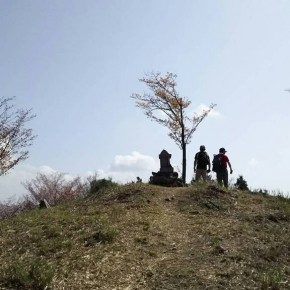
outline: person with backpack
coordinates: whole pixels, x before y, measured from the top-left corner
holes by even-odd
[[[227,152],[224,147],[219,149],[219,154],[215,155],[213,159],[212,166],[212,170],[216,173],[218,184],[222,186],[223,184],[227,189],[228,185],[228,174],[227,165],[229,165],[230,170],[230,174],[234,173],[233,172],[231,164],[228,157],[224,154]]]
[[[207,172],[208,174],[211,170],[211,166],[210,159],[206,151],[206,149],[204,145],[201,145],[200,147],[200,151],[195,154],[194,163],[194,172],[196,173],[195,177],[195,181],[198,182],[201,178],[202,176],[203,180],[203,181],[207,181]]]

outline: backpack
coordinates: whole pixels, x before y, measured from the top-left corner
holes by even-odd
[[[206,167],[209,163],[209,158],[206,152],[198,152],[197,155],[197,166],[201,167],[205,167],[206,169]]]
[[[220,172],[224,167],[223,164],[222,155],[218,154],[216,156],[215,154],[212,162],[212,171],[216,172]]]

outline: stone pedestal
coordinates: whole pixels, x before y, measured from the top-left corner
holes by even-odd
[[[174,172],[173,168],[170,163],[171,154],[170,154],[165,150],[161,150],[163,151],[159,154],[160,164],[160,170],[156,173],[157,172],[152,172],[149,183],[157,185],[170,186],[182,186],[182,180],[178,177],[178,173]]]

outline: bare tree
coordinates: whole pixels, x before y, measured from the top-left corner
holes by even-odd
[[[179,146],[182,151],[182,178],[184,185],[186,182],[186,145],[190,143],[193,134],[196,130],[198,126],[202,121],[216,105],[212,103],[207,110],[205,110],[199,115],[195,114],[192,118],[187,117],[185,111],[191,103],[187,98],[179,96],[179,94],[176,90],[176,81],[177,75],[168,72],[164,77],[159,73],[152,72],[151,74],[147,74],[145,78],[140,79],[140,81],[146,84],[153,94],[144,93],[143,95],[138,94],[134,94],[130,97],[137,100],[136,102],[137,106],[145,111],[145,115],[150,119],[168,128],[169,130],[169,137],[173,139],[175,143]],[[164,117],[160,112],[163,112]],[[159,110],[159,114],[155,114],[158,112]]]
[[[40,200],[47,200],[50,205],[54,206],[66,200],[71,200],[83,196],[84,192],[84,187],[81,181],[80,176],[72,179],[67,179],[64,173],[56,172],[55,173],[47,174],[40,173],[33,179],[29,181],[22,183],[25,188],[29,193],[27,198],[34,202],[40,202]]]
[[[5,202],[0,202],[0,219],[10,218],[14,216],[18,215],[22,213],[30,210],[36,207],[37,205],[33,202],[26,196],[25,196],[18,200],[19,201],[11,199]]]
[[[28,158],[28,153],[27,147],[31,146],[33,141],[36,136],[32,134],[32,129],[25,128],[26,123],[36,116],[31,114],[31,109],[27,110],[21,109],[16,109],[14,105],[11,103],[15,98],[7,98],[1,97],[0,100],[0,176],[6,173],[20,162]]]

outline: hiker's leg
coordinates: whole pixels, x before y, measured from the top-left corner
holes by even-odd
[[[222,186],[223,182],[222,172],[217,172],[216,177],[217,177],[217,181],[220,186]]]
[[[202,170],[201,174],[204,182],[207,182],[207,174],[206,170]]]
[[[195,177],[196,181],[197,182],[200,180],[201,176],[201,169],[196,169],[196,179]]]
[[[228,187],[228,171],[226,168],[223,173],[223,179],[224,185],[227,189]]]

